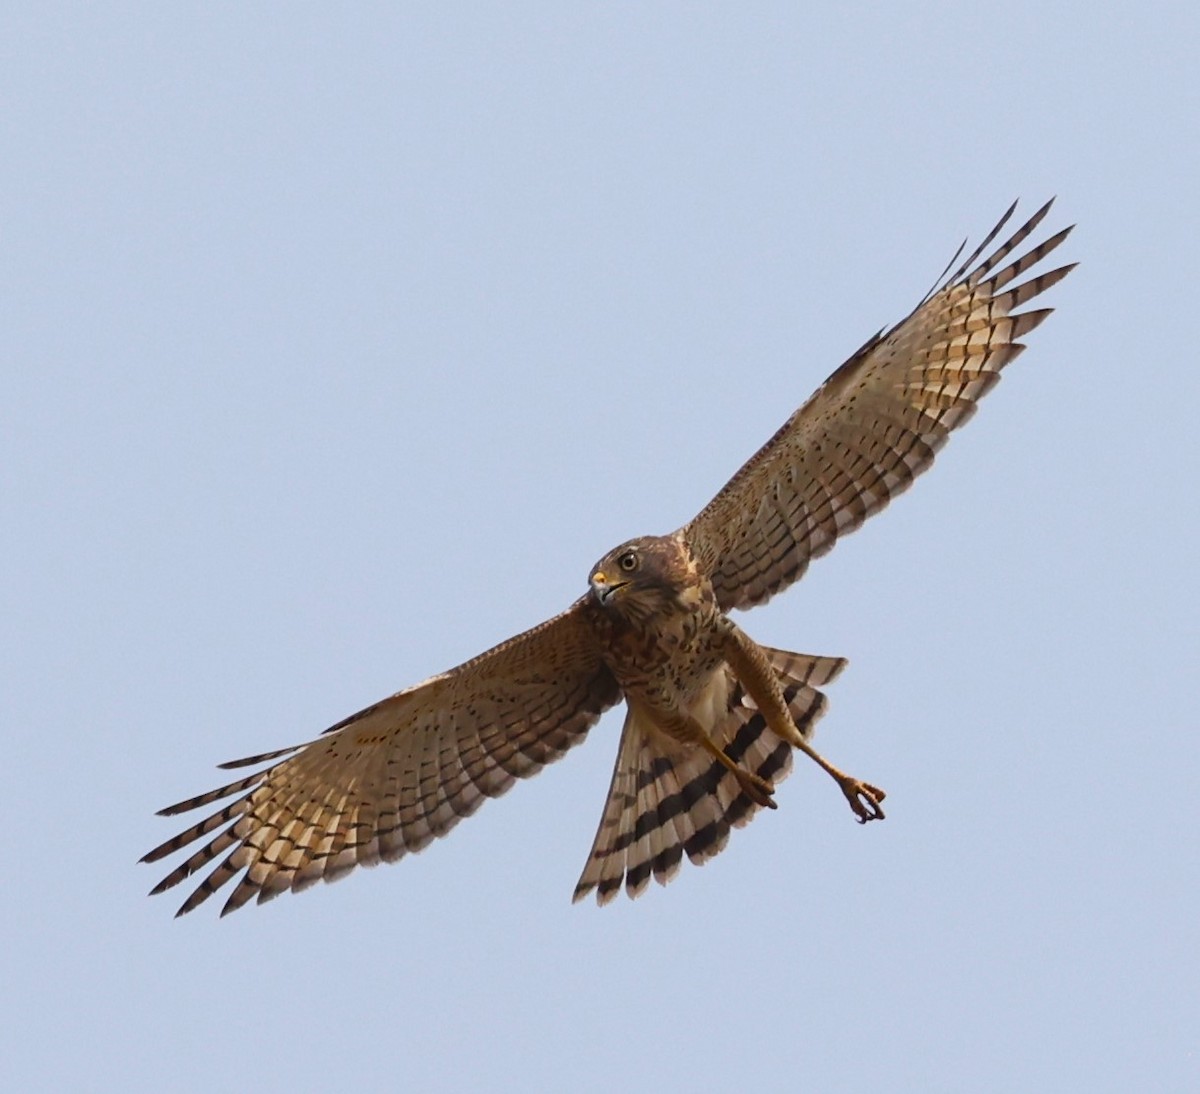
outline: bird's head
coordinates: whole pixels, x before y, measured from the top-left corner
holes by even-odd
[[[679,536],[644,537],[626,542],[605,555],[592,569],[589,581],[592,596],[604,608],[636,620],[668,607],[682,607],[686,599],[698,592],[703,583],[692,555]]]

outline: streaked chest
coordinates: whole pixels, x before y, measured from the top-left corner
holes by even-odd
[[[655,705],[687,706],[710,682],[713,671],[723,660],[716,638],[717,607],[710,590],[697,588],[680,595],[669,603],[635,621],[607,615],[598,621],[607,664],[626,694],[643,698]]]

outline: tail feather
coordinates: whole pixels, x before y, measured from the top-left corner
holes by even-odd
[[[573,898],[577,902],[594,890],[599,904],[607,904],[624,887],[631,898],[642,894],[652,877],[663,886],[678,873],[684,853],[697,866],[725,849],[731,828],[745,826],[760,808],[741,788],[735,776],[705,752],[673,743],[630,711],[627,715],[610,789],[595,840]],[[793,747],[775,735],[739,683],[729,674],[725,678],[725,715],[711,733],[732,760],[770,782],[778,783],[791,772]],[[846,664],[845,659],[813,656],[764,647],[768,660],[779,675],[792,718],[807,740],[828,703],[817,687],[833,680]]]

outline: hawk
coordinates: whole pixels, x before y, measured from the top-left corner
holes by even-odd
[[[902,322],[870,339],[828,378],[694,519],[670,535],[634,538],[605,555],[590,571],[588,591],[566,611],[468,661],[349,716],[308,743],[223,764],[222,768],[266,767],[160,811],[170,816],[233,799],[143,857],[150,863],[206,839],[151,891],[160,893],[211,866],[176,914],[190,912],[239,874],[221,913],[340,877],[356,866],[396,860],[420,850],[520,779],[531,776],[581,742],[602,713],[624,699],[626,712],[612,779],[597,833],[573,898],[593,893],[602,905],[624,888],[631,897],[678,874],[683,857],[700,864],[724,850],[732,829],[769,807],[797,749],[831,775],[860,823],[883,818],[884,791],[838,769],[812,747],[812,730],[827,706],[821,689],[842,671],[847,661],[759,646],[728,613],[761,604],[801,577],[810,563],[906,489],[1024,347],[1018,340],[1046,319],[1050,309],[1016,311],[1073,269],[1066,265],[1012,284],[1064,242],[1070,227],[1010,260],[1048,214],[1049,202],[982,261],[1016,209],[1015,203],[975,251],[951,274],[958,253],[920,304]]]

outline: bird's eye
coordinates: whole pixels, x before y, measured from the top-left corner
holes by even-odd
[[[618,564],[621,570],[627,573],[634,571],[637,567],[638,561],[636,553],[632,551],[627,551],[619,557]]]

